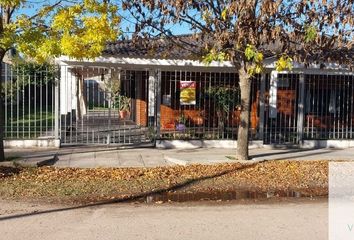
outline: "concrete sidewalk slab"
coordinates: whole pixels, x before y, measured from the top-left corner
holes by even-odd
[[[6,157],[18,157],[17,162],[24,165],[36,166],[37,164],[57,156],[57,160],[50,162],[53,166],[60,167],[76,167],[85,168],[108,167],[150,167],[178,165],[201,164],[233,163],[236,149],[207,148],[185,149],[170,149],[140,148],[128,149],[88,147],[84,148],[80,147],[73,148],[51,149],[35,149],[31,150],[25,149],[6,149]],[[319,149],[273,149],[262,148],[250,150],[251,161],[280,160],[354,160],[354,148],[342,149],[333,149],[329,148]]]

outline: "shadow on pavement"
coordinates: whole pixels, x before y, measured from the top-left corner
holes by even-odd
[[[277,152],[269,152],[265,153],[253,154],[249,157],[254,158],[258,158],[270,156],[280,155],[284,155],[288,154],[295,153],[298,155],[294,156],[284,156],[284,158],[272,158],[272,160],[286,159],[293,158],[309,156],[326,154],[332,152],[336,150],[334,149],[330,149],[332,150],[326,149],[327,150],[321,149],[292,149],[292,150]],[[306,153],[304,154],[298,154],[299,153]],[[317,150],[321,150],[322,151],[317,151]],[[308,153],[308,152],[312,152],[313,153]]]
[[[98,146],[89,146],[85,145],[79,146],[81,145],[69,146],[63,147],[59,149],[51,150],[44,152],[38,152],[31,154],[27,156],[20,156],[22,152],[18,152],[17,156],[20,158],[24,158],[28,159],[46,157],[51,157],[56,154],[59,156],[63,156],[73,154],[88,153],[107,152],[119,150],[126,150],[140,148],[151,148],[155,149],[155,147],[153,146],[149,146],[133,145],[134,144],[127,146],[106,147]],[[26,155],[28,154],[27,152]]]

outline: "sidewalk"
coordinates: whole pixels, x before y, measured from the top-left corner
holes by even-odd
[[[234,162],[235,149],[206,148],[188,149],[170,149],[140,148],[122,149],[102,147],[67,147],[59,149],[5,149],[6,157],[12,159],[20,164],[33,166],[40,165],[50,165],[58,167],[77,167],[84,168],[107,167],[150,167],[178,165],[201,164],[213,164],[230,162]],[[354,160],[354,148],[344,149],[270,149],[262,148],[260,149],[254,149],[250,150],[251,161],[274,160]]]
[[[37,166],[37,163],[44,165],[51,165],[59,167],[79,167],[84,168],[107,167],[150,167],[178,165],[201,164],[213,164],[229,162],[234,162],[235,149],[206,148],[188,149],[171,149],[139,148],[125,149],[94,147],[71,147],[73,148],[49,149],[5,149],[6,157],[11,158],[20,164]],[[254,149],[250,150],[250,155],[253,161],[272,160],[280,160],[284,159],[291,160],[354,160],[354,148],[344,149],[273,149],[260,148],[262,149]]]

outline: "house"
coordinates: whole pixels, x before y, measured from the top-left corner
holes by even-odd
[[[60,139],[62,145],[79,144],[133,144],[159,139],[159,143],[175,140],[192,140],[198,145],[214,142],[220,139],[233,145],[237,135],[240,113],[238,87],[238,77],[231,62],[213,62],[207,65],[200,61],[197,55],[203,50],[197,43],[192,52],[180,47],[186,41],[192,41],[188,35],[182,35],[172,41],[168,39],[153,39],[147,42],[139,42],[128,40],[108,44],[101,57],[91,60],[80,61],[63,56],[55,60],[59,67],[59,84],[55,89],[56,102],[55,112],[56,120],[53,127],[53,136]],[[275,59],[269,57],[265,62],[265,72],[254,77],[252,81],[251,99],[250,134],[251,141],[263,144],[271,144],[311,146],[351,146],[354,135],[354,95],[353,72],[346,68],[335,64],[326,64],[306,66],[295,62],[292,71],[279,72],[275,71]],[[129,114],[121,115],[120,110],[128,110]],[[218,96],[222,98],[224,108],[220,106]],[[210,90],[220,91],[217,96]],[[124,104],[122,96],[130,102]]]

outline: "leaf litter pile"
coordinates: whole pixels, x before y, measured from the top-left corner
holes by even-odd
[[[37,168],[18,168],[0,167],[0,198],[9,199],[41,200],[55,202],[91,202],[124,198],[150,192],[175,192],[186,193],[235,191],[239,190],[258,191],[299,191],[307,193],[312,196],[326,195],[328,191],[328,161],[270,161],[261,163],[244,165],[239,163],[212,165],[198,165],[146,168],[100,168],[90,169],[45,167]]]

